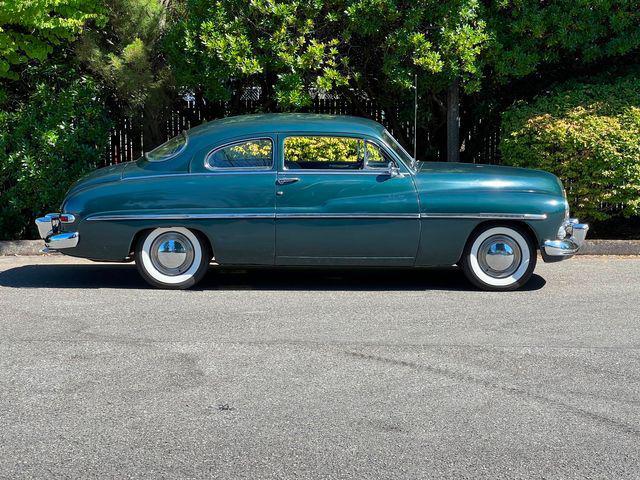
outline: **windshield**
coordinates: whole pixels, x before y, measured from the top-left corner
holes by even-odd
[[[382,135],[383,139],[388,146],[394,151],[407,166],[414,168],[415,164],[414,159],[407,152],[388,131],[384,130]]]
[[[159,146],[150,152],[146,153],[146,159],[152,162],[164,161],[178,154],[185,146],[187,142],[187,138],[184,131],[176,136]]]

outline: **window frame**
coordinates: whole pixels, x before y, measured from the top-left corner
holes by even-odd
[[[382,155],[388,158],[397,166],[397,161],[390,155],[387,152],[382,146],[370,139],[364,137],[364,149],[365,153],[364,164],[363,170],[374,171],[380,172],[384,170],[384,168],[388,168],[388,161],[384,167],[370,167],[368,164],[368,153],[367,142],[373,145],[379,149]]]
[[[280,151],[278,155],[278,170],[280,173],[301,174],[317,174],[321,173],[332,174],[354,174],[359,173],[371,175],[379,175],[383,173],[383,169],[370,168],[366,168],[366,161],[364,168],[355,170],[339,169],[290,169],[285,166],[285,153],[284,151],[286,139],[290,137],[339,137],[361,139],[365,144],[368,140],[382,150],[400,170],[405,169],[405,173],[413,173],[413,170],[406,165],[391,148],[380,138],[365,134],[346,132],[318,132],[296,131],[279,132],[278,146]]]
[[[248,137],[229,141],[215,147],[206,154],[204,161],[204,168],[210,171],[217,172],[225,171],[223,172],[234,171],[240,172],[249,171],[265,171],[263,172],[273,171],[275,164],[275,147],[276,143],[272,137],[268,136],[261,136],[257,137]],[[223,167],[219,167],[211,164],[210,159],[214,154],[223,149],[232,146],[259,140],[268,140],[271,145],[271,165],[267,166],[263,166],[241,167],[237,166]]]
[[[364,145],[366,139],[360,135],[358,135],[347,133],[321,133],[299,132],[288,132],[282,133],[281,148],[282,152],[280,156],[281,158],[282,172],[289,172],[304,173],[309,172],[313,173],[330,172],[351,173],[365,170],[364,168],[356,169],[341,169],[337,168],[313,169],[289,169],[286,165],[285,153],[286,142],[287,138],[296,137],[315,137],[344,138],[362,141],[363,147],[363,168],[365,164],[365,159],[366,149]]]

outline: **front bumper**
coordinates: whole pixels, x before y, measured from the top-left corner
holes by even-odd
[[[61,225],[66,224],[73,224],[75,221],[74,215],[66,214],[51,213],[36,219],[35,222],[41,238],[45,240],[45,245],[44,252],[49,252],[72,248],[76,247],[79,240],[79,236],[78,232],[61,232]]]
[[[558,232],[558,238],[554,240],[548,240],[544,242],[543,248],[544,254],[550,257],[569,257],[574,255],[578,252],[585,240],[589,228],[589,224],[582,224],[576,219],[568,219],[563,223]]]

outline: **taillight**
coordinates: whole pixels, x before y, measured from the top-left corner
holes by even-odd
[[[62,223],[71,223],[75,222],[75,217],[71,214],[66,214],[64,213],[59,215],[59,221]]]

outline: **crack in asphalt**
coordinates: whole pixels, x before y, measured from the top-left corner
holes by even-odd
[[[603,415],[595,413],[525,389],[513,386],[503,385],[478,378],[472,375],[466,374],[443,368],[380,356],[350,351],[343,351],[346,355],[363,360],[371,361],[399,366],[424,371],[442,376],[453,380],[476,384],[494,390],[499,390],[505,393],[533,400],[543,404],[558,408],[562,411],[568,411],[580,416],[617,429],[627,434],[640,438],[640,428]]]

